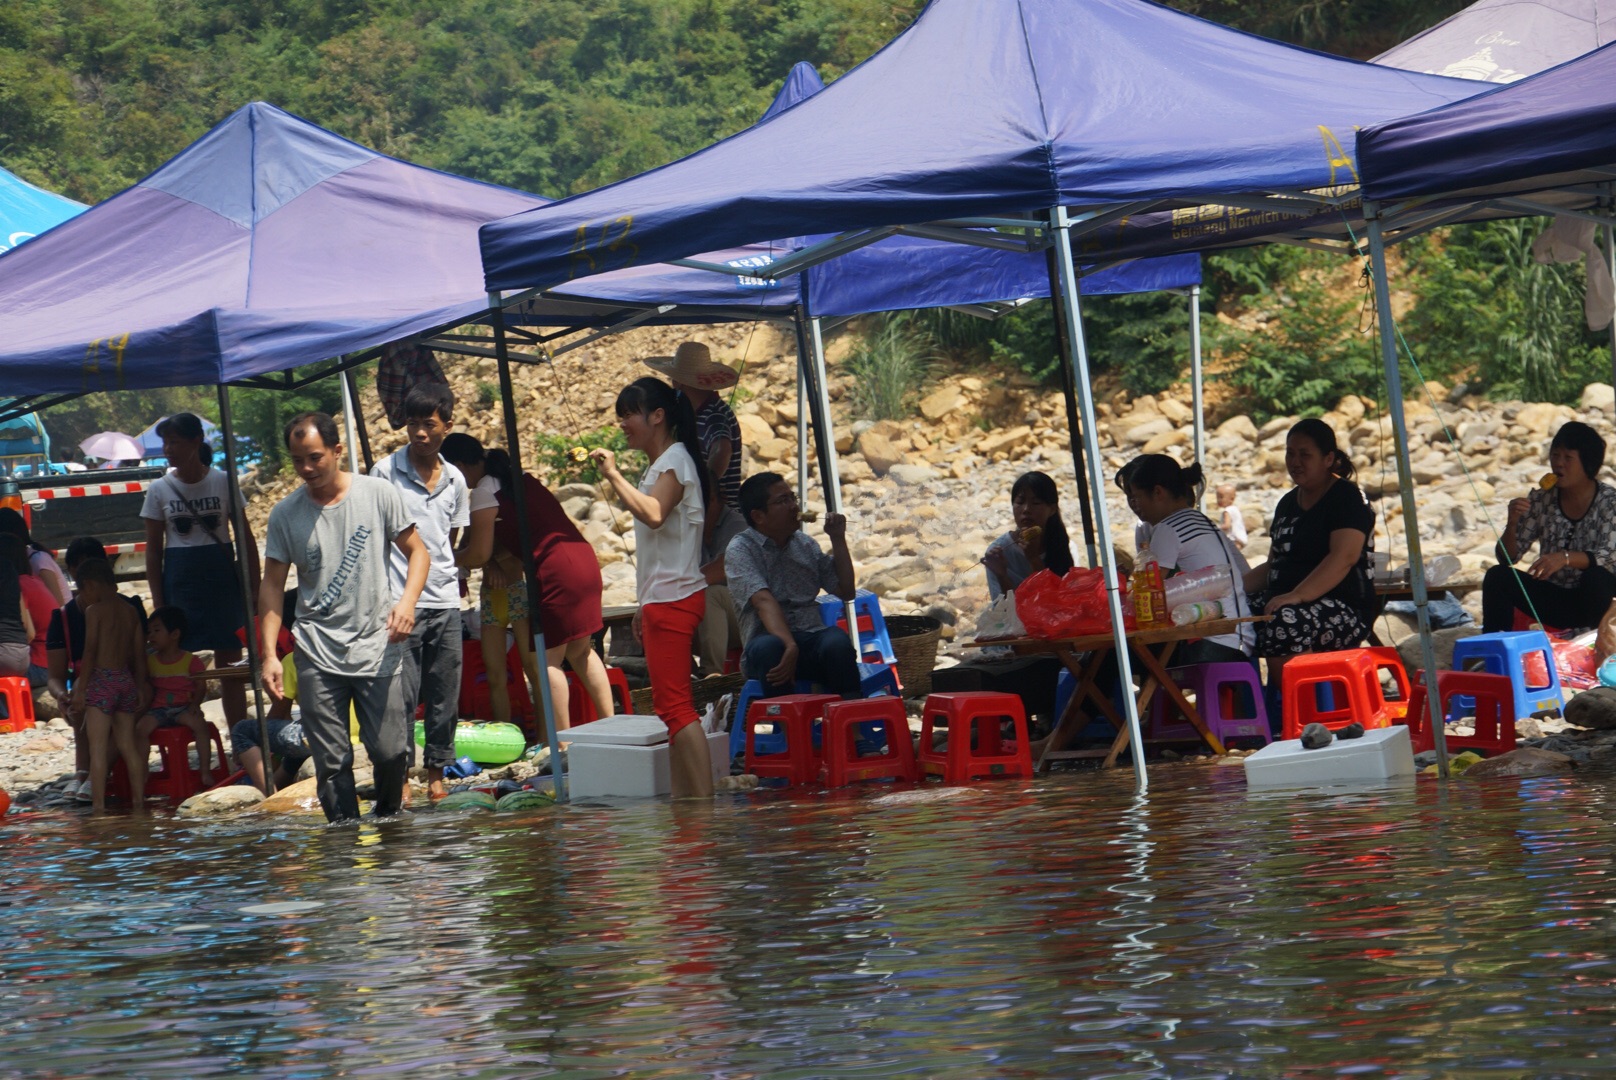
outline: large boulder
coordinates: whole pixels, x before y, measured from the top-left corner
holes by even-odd
[[[1246,414],[1241,414],[1232,417],[1221,423],[1215,430],[1215,434],[1220,437],[1229,436],[1245,440],[1255,441],[1258,437],[1258,430],[1253,421]]]
[[[1567,771],[1573,767],[1573,759],[1568,755],[1530,747],[1525,747],[1478,762],[1461,773],[1466,779],[1479,779],[1509,777],[1529,777],[1547,775]]]
[[[1565,720],[1575,726],[1592,729],[1616,729],[1616,689],[1602,686],[1597,686],[1577,694],[1571,698],[1564,711]]]
[[[859,451],[875,476],[885,475],[894,465],[903,461],[904,455],[886,435],[871,429],[866,431],[859,437],[858,443]]]
[[[257,788],[249,785],[234,785],[202,792],[187,799],[178,807],[177,814],[181,817],[207,817],[234,813],[264,801],[264,796]]]
[[[302,780],[277,791],[257,804],[261,811],[269,813],[308,814],[318,814],[322,812],[317,795],[317,779],[311,778],[307,780]]]
[[[916,486],[937,478],[939,473],[928,465],[899,463],[890,467],[888,475],[902,486]]]
[[[1596,410],[1611,411],[1616,408],[1616,388],[1607,383],[1594,383],[1586,386],[1580,398],[1579,406],[1583,411]]]
[[[936,421],[967,404],[967,397],[956,386],[945,386],[924,397],[920,403],[920,412],[929,420]]]
[[[755,414],[741,414],[737,418],[741,433],[743,445],[755,447],[765,441],[775,437],[773,427],[761,417]]]

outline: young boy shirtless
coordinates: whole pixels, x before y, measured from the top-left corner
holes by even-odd
[[[139,754],[135,733],[135,718],[145,711],[151,696],[147,673],[145,636],[138,613],[118,596],[110,563],[92,558],[80,565],[78,573],[79,601],[85,612],[85,644],[80,678],[73,692],[72,707],[83,710],[90,760],[91,799],[93,812],[104,812],[109,765],[109,745],[114,739],[127,768],[133,812],[143,814],[147,762]]]

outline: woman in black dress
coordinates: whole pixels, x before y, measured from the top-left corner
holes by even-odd
[[[1333,430],[1319,419],[1305,419],[1293,426],[1286,440],[1286,468],[1296,486],[1277,504],[1270,529],[1271,547],[1268,560],[1247,572],[1244,582],[1254,611],[1271,616],[1269,621],[1257,624],[1257,655],[1267,658],[1270,683],[1278,686],[1282,666],[1291,656],[1357,647],[1369,633],[1373,594],[1370,574],[1374,513],[1354,479],[1355,467],[1338,448]]]

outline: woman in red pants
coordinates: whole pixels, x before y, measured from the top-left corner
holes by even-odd
[[[660,379],[646,376],[630,384],[618,396],[615,410],[629,447],[645,452],[651,463],[636,488],[623,477],[610,450],[595,449],[591,456],[635,520],[637,579],[639,610],[634,624],[645,651],[655,711],[669,728],[672,793],[676,797],[711,796],[714,791],[710,753],[694,707],[691,679],[695,635],[705,614],[705,579],[700,569],[704,511],[711,482],[701,462],[694,414],[689,401]]]

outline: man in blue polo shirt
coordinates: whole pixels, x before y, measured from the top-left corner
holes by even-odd
[[[420,383],[407,392],[404,403],[409,444],[373,465],[371,475],[394,485],[431,559],[427,583],[417,604],[415,623],[403,664],[403,694],[407,719],[413,719],[418,705],[425,702],[425,764],[430,798],[439,798],[446,794],[442,770],[456,759],[453,750],[463,658],[458,577],[453,548],[453,531],[469,526],[469,492],[462,473],[438,454],[444,439],[451,429],[455,400],[451,389],[439,383]],[[401,594],[408,574],[408,557],[394,546],[389,552],[389,581],[395,601]]]

